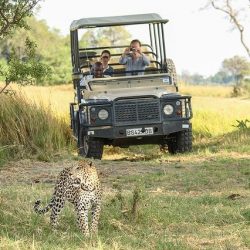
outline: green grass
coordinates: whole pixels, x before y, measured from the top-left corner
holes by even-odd
[[[76,224],[76,217],[72,206],[68,204],[61,215],[58,228],[54,232],[49,226],[49,213],[43,216],[33,213],[33,202],[40,196],[45,204],[49,199],[53,190],[53,184],[32,184],[18,183],[1,187],[0,200],[0,235],[1,239],[0,248],[5,249],[246,249],[250,248],[249,236],[250,232],[250,213],[249,158],[229,158],[219,157],[215,159],[208,159],[194,164],[190,162],[154,163],[152,167],[155,171],[151,173],[140,174],[140,168],[144,168],[145,163],[137,164],[139,172],[135,174],[109,176],[107,181],[103,176],[104,185],[104,194],[98,239],[88,240],[83,237]],[[131,215],[133,192],[137,186],[142,189],[139,205],[139,215],[135,220]],[[121,200],[117,194],[123,197],[123,205],[121,209]],[[233,194],[238,196],[231,198]]]
[[[193,153],[172,155],[159,151],[159,146],[138,146],[125,149],[106,147],[103,161],[96,161],[100,173],[105,172],[101,176],[104,188],[104,196],[98,238],[90,240],[83,237],[76,224],[76,217],[72,207],[68,204],[61,214],[58,230],[51,230],[49,223],[49,214],[40,217],[33,212],[33,202],[40,197],[44,203],[49,200],[53,190],[56,173],[51,160],[59,160],[64,151],[70,152],[65,157],[75,159],[68,123],[68,101],[62,102],[62,98],[69,100],[73,90],[66,85],[63,88],[41,88],[29,87],[29,96],[40,94],[45,103],[31,102],[22,95],[14,98],[1,96],[0,101],[0,165],[10,159],[15,160],[33,158],[49,162],[42,165],[43,172],[35,163],[17,163],[16,167],[11,168],[12,163],[8,163],[0,169],[0,249],[131,249],[250,249],[250,155],[250,128],[239,128],[236,121],[249,120],[250,99],[228,98],[230,89],[211,87],[208,94],[204,92],[205,87],[187,87],[186,91],[196,95],[192,98],[194,115],[193,122]],[[139,187],[140,193],[138,216],[134,217],[132,212],[133,194]],[[42,183],[32,182],[39,177]],[[34,176],[28,171],[34,167]],[[27,168],[22,168],[22,164],[28,164]],[[46,100],[50,96],[54,98]]]
[[[236,131],[234,126],[238,126],[236,120],[243,120],[247,119],[250,120],[250,113],[247,111],[250,110],[250,100],[248,99],[227,98],[205,97],[193,97],[193,109],[194,115],[192,120],[193,124],[194,135],[197,137],[204,137],[209,138],[220,135]]]
[[[185,158],[192,162],[192,160],[197,159],[204,158],[212,156],[217,157],[217,155],[221,156],[228,157],[233,154],[239,155],[244,154],[249,154],[250,150],[250,128],[244,129],[238,129],[234,128],[234,131],[227,133],[221,133],[221,135],[214,136],[210,137],[205,136],[205,131],[203,135],[196,133],[194,130],[193,141],[193,151],[188,154],[177,155],[181,159]],[[104,151],[104,159],[108,159],[110,160],[115,159],[120,160],[139,161],[154,161],[158,162],[171,160],[172,156],[165,152],[160,151],[158,145],[145,145],[141,146],[132,146],[127,149],[116,148],[110,147],[106,147]]]

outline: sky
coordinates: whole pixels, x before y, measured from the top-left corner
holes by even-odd
[[[58,29],[62,35],[68,35],[71,22],[78,19],[90,17],[116,16],[123,15],[153,13],[158,13],[163,19],[169,19],[169,22],[165,25],[166,51],[167,57],[172,59],[175,63],[178,75],[185,71],[191,74],[200,74],[206,76],[212,75],[219,71],[223,60],[237,55],[242,56],[247,58],[247,54],[240,42],[239,32],[236,30],[232,30],[229,22],[222,13],[211,8],[201,10],[206,4],[208,0],[128,0],[124,1],[114,0],[96,0],[92,1],[76,0],[65,1],[51,0],[46,0],[40,3],[40,9],[36,15],[39,20],[41,19],[45,20],[49,27]],[[250,28],[248,24],[246,32],[249,35],[248,44],[250,44]],[[237,0],[238,2],[245,2],[248,0]],[[133,34],[132,38],[137,38],[137,34]]]

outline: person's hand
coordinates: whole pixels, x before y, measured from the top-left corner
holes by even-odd
[[[131,48],[127,47],[124,52],[124,55],[128,55],[130,53],[130,49]]]
[[[140,54],[141,55],[142,54],[141,49],[142,48],[138,48],[136,52]]]
[[[139,48],[134,50],[133,49],[132,57],[134,58],[138,58],[142,56],[141,48]]]

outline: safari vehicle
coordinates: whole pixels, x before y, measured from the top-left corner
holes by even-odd
[[[191,96],[181,95],[178,90],[175,67],[173,61],[166,56],[164,25],[169,20],[161,18],[158,14],[151,13],[147,14],[108,17],[88,18],[73,21],[70,27],[71,41],[71,49],[73,85],[75,90],[75,102],[70,104],[71,127],[78,144],[79,154],[85,157],[102,159],[104,145],[110,145],[124,147],[142,144],[157,144],[166,149],[172,154],[186,152],[192,150],[192,126],[190,121],[192,117]],[[119,58],[128,44],[98,47],[94,46],[81,48],[79,44],[78,33],[81,29],[89,29],[118,26],[130,26],[132,25],[142,25],[147,27],[148,35],[150,42],[142,45],[142,50],[150,59],[151,64],[146,68],[143,75],[133,75],[127,76],[124,65],[119,65]],[[114,69],[113,77],[85,79],[90,71],[91,62],[97,61],[100,57],[100,52],[105,49],[112,51],[112,60],[110,64]]]

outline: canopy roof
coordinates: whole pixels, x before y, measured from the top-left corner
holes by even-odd
[[[130,15],[120,16],[103,17],[87,18],[83,18],[78,20],[74,20],[71,24],[70,29],[72,31],[82,28],[89,28],[100,27],[113,26],[128,25],[139,24],[160,23],[166,23],[169,21],[166,19],[162,19],[161,16],[155,13],[151,13],[147,14]]]

